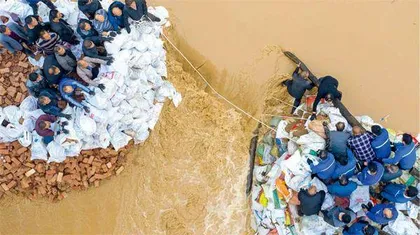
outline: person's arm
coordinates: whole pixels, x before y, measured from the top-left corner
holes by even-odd
[[[298,65],[292,74],[293,78],[295,76],[298,76],[298,73],[300,68]]]
[[[107,62],[108,61],[97,58],[85,57],[84,60],[88,62],[100,64],[106,64]]]
[[[333,189],[335,189],[334,184],[330,184],[332,185],[328,185],[327,188],[328,192],[331,194],[335,194],[335,190]]]
[[[319,92],[318,95],[317,95],[313,104],[313,110],[312,108],[313,113],[316,113],[317,111],[317,107],[322,97],[319,95]]]
[[[391,202],[395,202],[395,198],[394,195],[391,194],[385,191],[382,191],[381,194],[381,196]]]
[[[87,87],[76,81],[74,81],[73,80],[72,85],[74,85],[79,88],[83,91],[87,92],[88,93],[92,91]]]
[[[321,195],[321,201],[324,201],[326,194],[327,193],[323,190],[319,191],[319,192]]]
[[[148,12],[147,5],[145,0],[136,0],[136,3],[140,1],[141,1],[140,4],[142,5],[142,9],[143,11],[142,12],[143,16],[147,16]]]
[[[78,67],[77,68],[77,73],[82,80],[90,85],[95,86],[95,87],[99,85],[99,83],[93,80],[89,77],[88,77],[86,73],[82,71],[83,70]]]
[[[50,1],[52,0],[40,0],[45,4],[52,10],[56,9],[55,5]]]
[[[66,94],[63,94],[63,98],[74,105],[80,108],[81,108],[85,107],[80,103],[74,99],[72,99],[74,98]]]
[[[400,154],[394,154],[396,155],[392,158],[390,157],[382,159],[383,163],[388,164],[397,164],[401,159],[402,155]]]
[[[326,142],[325,149],[327,150],[329,149],[331,140],[330,139],[330,131],[328,127],[328,123],[324,122],[323,121],[323,126],[326,137]]]
[[[23,47],[17,42],[17,41],[11,38],[7,38],[1,35],[0,36],[0,44],[4,46],[6,49],[10,51],[10,53],[15,54],[18,49]]]
[[[124,26],[126,30],[129,34],[131,32],[130,25],[128,20],[129,14],[128,16],[128,12],[124,12],[124,9],[123,12]],[[127,5],[126,7],[128,7]]]

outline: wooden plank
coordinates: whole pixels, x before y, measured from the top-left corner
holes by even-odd
[[[343,116],[344,116],[351,126],[358,126],[365,130],[364,128],[350,112],[344,105],[341,101],[335,98],[333,101],[334,106],[338,108]],[[301,69],[309,72],[309,78],[318,88],[319,86],[319,80],[300,59],[291,52],[287,51],[283,51],[284,55],[287,57],[296,64],[301,64]]]
[[[252,139],[251,139],[250,143],[249,152],[250,156],[249,161],[249,170],[247,178],[246,193],[246,194],[248,197],[252,189],[253,177],[253,171],[254,169],[256,152],[258,140],[259,130],[261,127],[262,126],[260,122],[255,130],[254,130]]]

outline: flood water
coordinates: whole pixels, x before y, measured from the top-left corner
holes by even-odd
[[[207,61],[200,69],[221,92],[246,110],[258,115],[265,84],[274,73],[290,73],[293,68],[292,64],[278,52],[281,48],[293,51],[319,76],[329,74],[338,78],[344,95],[344,102],[355,115],[368,114],[376,119],[391,114],[387,124],[391,128],[419,132],[419,1],[413,1],[201,1],[188,1],[160,0],[147,2],[153,5],[163,5],[169,8],[175,28],[183,38],[179,40],[181,50],[185,51],[197,66]],[[206,88],[198,78],[183,71],[187,67],[175,62],[175,53],[169,50],[168,63],[169,79],[183,95],[183,101],[177,109],[167,103],[158,124],[145,144],[134,149],[130,155],[126,170],[119,176],[105,182],[100,187],[81,192],[72,192],[64,201],[54,204],[41,200],[34,202],[15,197],[0,201],[0,234],[54,233],[65,234],[243,234],[247,232],[248,205],[244,193],[248,158],[247,154],[250,134],[255,125],[212,94],[205,92]]]

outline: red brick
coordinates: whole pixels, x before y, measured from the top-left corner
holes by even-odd
[[[36,171],[33,169],[30,170],[25,173],[26,178],[27,177],[31,177],[29,176],[33,175]]]
[[[8,186],[4,183],[2,183],[1,186],[4,191],[8,191],[9,190]]]
[[[11,181],[8,185],[7,183],[7,187],[10,189],[14,188],[17,184],[17,182],[15,181]]]
[[[27,151],[27,148],[26,147],[22,147],[18,149],[16,153],[18,155],[20,155]]]

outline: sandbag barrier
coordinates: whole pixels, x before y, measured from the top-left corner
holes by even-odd
[[[85,100],[89,103],[90,113],[86,113],[81,109],[68,106],[62,111],[73,116],[68,125],[69,133],[56,136],[53,142],[45,146],[34,130],[34,122],[43,112],[37,106],[37,98],[27,95],[25,83],[29,73],[36,69],[28,63],[42,68],[43,58],[37,61],[20,53],[14,57],[7,52],[1,56],[0,75],[0,93],[2,93],[1,106],[6,106],[1,109],[0,117],[10,122],[13,128],[0,127],[0,198],[5,195],[18,194],[31,198],[46,197],[53,201],[64,199],[71,189],[82,190],[92,186],[99,187],[100,181],[121,173],[124,169],[128,149],[134,145],[145,141],[156,124],[166,98],[171,99],[176,107],[181,101],[181,96],[166,78],[166,55],[160,35],[165,25],[169,25],[167,9],[161,7],[149,7],[149,11],[163,20],[159,23],[143,22],[133,25],[131,35],[124,30],[112,43],[105,43],[106,50],[116,58],[111,66],[102,66],[97,79],[107,87],[104,91],[91,87],[96,91],[94,96],[87,96]],[[86,17],[77,10],[77,3],[66,0],[59,0],[54,3],[60,11],[64,13],[69,24],[75,28],[79,19]],[[22,19],[31,11],[29,6],[20,2],[1,2],[5,10],[17,13]],[[48,9],[41,4],[39,12],[44,21],[48,21]],[[70,49],[78,58],[81,53],[81,44]],[[101,1],[104,8],[112,1]],[[77,140],[76,143],[68,144],[67,139]]]

